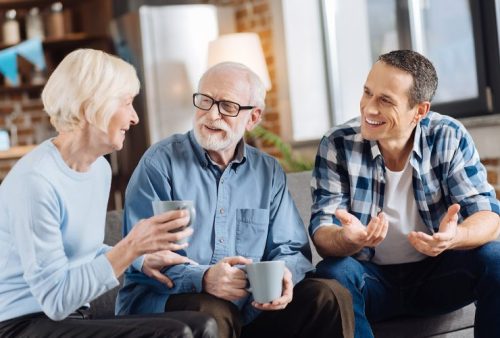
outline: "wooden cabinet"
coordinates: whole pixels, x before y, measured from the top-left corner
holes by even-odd
[[[14,142],[13,146],[37,144],[46,133],[40,132],[47,129],[48,117],[43,111],[40,99],[40,94],[47,78],[61,60],[70,52],[78,48],[94,48],[112,52],[112,45],[109,32],[109,25],[112,15],[112,0],[87,0],[83,1],[71,0],[63,0],[59,18],[63,17],[63,31],[55,36],[46,30],[42,43],[47,69],[42,72],[36,70],[34,66],[26,60],[19,56],[17,58],[20,84],[16,86],[10,85],[4,77],[0,75],[0,128],[17,131],[18,135],[13,135]],[[21,43],[27,38],[26,23],[29,10],[37,7],[44,27],[49,27],[52,14],[51,7],[55,2],[51,0],[0,0],[0,27],[4,25],[6,12],[13,9],[17,12],[16,19],[19,23]],[[0,41],[0,50],[14,46],[10,44],[5,44],[3,37]]]
[[[51,6],[56,2],[47,0],[30,1],[26,0],[0,0],[0,22],[2,27],[6,21],[5,14],[12,9],[16,10],[16,19],[19,23],[21,42],[27,38],[27,19],[30,9],[38,7],[44,30],[43,46],[47,68],[45,77],[47,77],[64,56],[75,49],[84,47],[100,49],[110,52],[112,47],[109,31],[109,24],[112,14],[112,0],[90,0],[82,1],[70,0],[60,1],[63,9],[60,13],[51,12]],[[18,58],[21,87],[31,95],[39,87],[32,88],[33,78],[31,65],[21,58]],[[49,28],[56,14],[61,18],[62,27],[57,34],[51,33]],[[0,82],[0,93],[16,93],[20,90],[6,88],[5,81]],[[4,44],[5,39],[2,28],[0,32],[0,50],[13,46],[12,44]],[[38,85],[41,81],[36,81]]]

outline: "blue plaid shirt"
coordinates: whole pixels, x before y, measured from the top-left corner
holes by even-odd
[[[459,222],[478,211],[486,210],[500,213],[500,204],[496,198],[494,189],[487,182],[486,171],[480,160],[472,139],[461,123],[454,119],[434,112],[429,112],[425,118],[420,121],[415,130],[413,147],[410,157],[410,164],[413,169],[413,190],[421,218],[431,233],[438,231],[441,218],[445,215],[449,206],[454,203],[461,204]],[[340,223],[334,214],[337,208],[346,209],[360,220],[365,225],[382,210],[384,202],[385,178],[385,168],[384,161],[376,141],[369,141],[362,138],[359,118],[355,118],[342,125],[332,128],[322,139],[319,147],[311,183],[313,203],[309,230],[311,237],[319,227]],[[374,254],[374,248],[365,248],[354,256],[360,260],[371,260]]]

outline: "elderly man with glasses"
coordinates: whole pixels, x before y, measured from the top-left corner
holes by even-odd
[[[152,200],[194,200],[197,216],[192,225],[194,232],[186,249],[169,255],[173,260],[179,255],[186,255],[193,263],[175,265],[163,271],[163,276],[150,276],[131,267],[126,274],[124,287],[120,291],[117,303],[117,313],[124,314],[195,310],[210,314],[216,319],[222,337],[342,337],[352,337],[353,323],[352,303],[347,291],[334,281],[319,279],[303,279],[312,268],[307,235],[298,212],[288,191],[285,173],[274,158],[246,144],[243,139],[244,133],[259,123],[264,106],[265,90],[259,78],[244,65],[228,62],[213,66],[201,77],[198,93],[193,94],[193,104],[197,108],[193,130],[183,135],[174,135],[154,145],[144,154],[127,187],[125,206],[124,233],[128,233],[137,220],[150,217],[153,213]],[[263,304],[256,303],[249,292],[245,273],[240,266],[251,262],[283,260],[286,266],[284,275],[282,296],[272,302]],[[163,278],[164,284],[157,282]]]

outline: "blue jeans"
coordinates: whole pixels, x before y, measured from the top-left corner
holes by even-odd
[[[316,277],[336,279],[351,292],[353,299],[355,326],[355,337],[374,337],[369,322],[374,322],[401,315],[433,315],[451,312],[475,301],[476,305],[475,328],[475,337],[500,337],[500,322],[497,317],[500,306],[500,242],[492,242],[471,250],[457,250],[447,251],[436,257],[431,257],[419,262],[393,265],[379,265],[369,262],[358,261],[352,257],[328,258],[317,264]]]

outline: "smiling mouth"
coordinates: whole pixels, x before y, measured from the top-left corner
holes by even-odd
[[[225,130],[218,128],[210,127],[206,125],[204,125],[205,128],[212,132],[221,132]]]
[[[381,121],[372,120],[367,118],[365,118],[365,122],[370,125],[375,126],[377,126],[385,124],[385,122]]]

